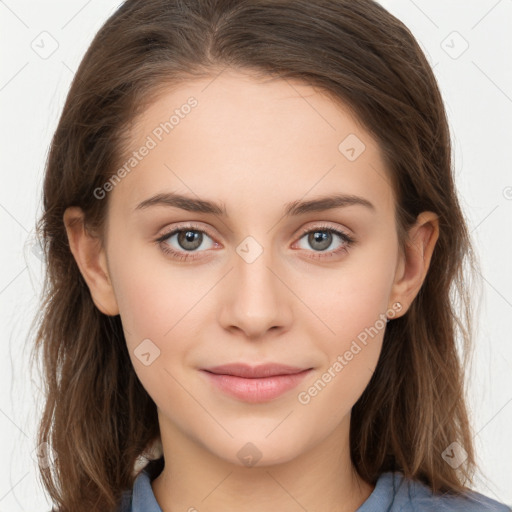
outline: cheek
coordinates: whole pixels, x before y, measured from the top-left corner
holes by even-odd
[[[337,290],[331,297],[330,305],[324,309],[325,315],[322,319],[329,328],[328,331],[316,321],[315,327],[311,322],[310,338],[316,341],[317,348],[323,355],[323,364],[297,392],[297,401],[311,415],[321,419],[326,429],[333,428],[348,414],[367,386],[376,367],[382,347],[382,343],[386,327],[387,302],[390,286],[388,277],[384,278],[377,272],[367,272],[341,280],[352,293]]]
[[[161,268],[153,264],[148,264],[147,253],[129,244],[121,244],[121,237],[118,242],[112,239],[111,244],[113,248],[110,256],[112,280],[119,309],[128,351],[135,371],[144,386],[152,397],[158,390],[158,383],[165,379],[164,369],[166,366],[163,362],[170,347],[164,347],[164,342],[172,336],[174,326],[179,323],[179,317],[183,316],[182,306],[183,293],[180,289],[180,283],[170,286],[174,281],[161,275]],[[179,351],[179,347],[173,346],[173,356]],[[124,240],[129,239],[129,235],[124,235]]]
[[[208,307],[208,295],[217,279],[206,266],[202,269],[181,267],[168,264],[164,256],[154,255],[158,249],[153,247],[146,249],[118,244],[118,250],[113,252],[110,259],[113,272],[113,281],[128,350],[135,371],[146,390],[157,404],[165,401],[165,397],[172,396],[178,401],[183,394],[183,390],[179,384],[188,378],[187,370],[190,366],[190,357],[201,338],[201,330],[205,322],[209,322],[212,312]]]
[[[143,248],[140,241],[136,244],[117,244],[118,249],[112,252],[113,279],[116,298],[129,344],[136,344],[144,338],[165,339],[172,336],[174,330],[183,322],[187,322],[187,311],[192,310],[204,294],[210,280],[207,275],[203,280],[193,269],[172,265],[165,260],[165,256],[158,253],[159,249],[148,242]],[[130,235],[124,235],[125,239],[129,239]]]
[[[358,252],[357,257],[348,258],[345,266],[339,268],[322,287],[314,287],[311,281],[303,290],[309,290],[308,303],[322,321],[312,316],[307,323],[310,339],[314,340],[324,357],[322,366],[301,389],[297,397],[300,404],[311,406],[312,410],[317,408],[317,415],[326,410],[335,411],[332,418],[333,425],[348,412],[367,386],[378,362],[386,326],[386,313],[389,306],[389,297],[392,287],[396,262],[396,250],[394,245],[387,243],[384,238],[379,242],[368,246]],[[317,290],[312,295],[311,290]]]
[[[172,276],[162,277],[155,267],[145,266],[141,263],[137,268],[137,272],[128,272],[124,275],[118,274],[123,283],[119,290],[119,307],[127,346],[134,370],[143,386],[156,404],[160,407],[172,396],[175,407],[182,398],[185,405],[187,399],[179,382],[185,382],[187,377],[183,372],[186,356],[191,347],[190,339],[198,339],[199,333],[195,331],[200,325],[190,322],[194,311],[193,306],[201,295],[193,286],[189,286],[185,280],[178,278],[179,272]]]
[[[326,351],[332,358],[333,350],[344,350],[348,344],[362,333],[376,325],[382,329],[382,319],[390,306],[389,299],[393,284],[396,264],[396,250],[395,246],[383,240],[379,243],[375,242],[350,255],[345,264],[339,267],[336,272],[330,273],[328,281],[324,279],[322,286],[313,286],[313,282],[309,282],[304,289],[308,291],[308,301],[328,328],[328,330],[323,329],[327,338]],[[311,290],[316,290],[312,295]]]
[[[382,344],[383,330],[366,344],[354,339],[329,357],[329,362],[298,390],[296,398],[300,408],[300,413],[306,417],[315,417],[326,433],[335,429],[349,413],[368,385],[377,364]]]

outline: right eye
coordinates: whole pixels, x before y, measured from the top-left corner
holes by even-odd
[[[179,260],[184,260],[195,259],[201,256],[196,256],[193,252],[205,252],[197,250],[205,243],[205,236],[212,241],[206,248],[207,249],[217,245],[205,231],[193,225],[186,225],[174,229],[166,233],[155,240],[155,243],[158,243],[163,252]]]

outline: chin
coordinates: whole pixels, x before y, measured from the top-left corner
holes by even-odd
[[[296,440],[288,438],[286,444],[280,435],[271,440],[272,434],[266,438],[267,432],[252,436],[246,432],[245,435],[237,436],[229,442],[229,446],[224,447],[220,451],[216,450],[211,450],[214,454],[230,463],[238,466],[247,468],[272,466],[287,463],[300,456],[306,449],[305,445],[301,445]]]

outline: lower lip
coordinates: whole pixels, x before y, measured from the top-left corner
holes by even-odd
[[[212,383],[227,394],[247,402],[258,403],[269,401],[276,398],[297,386],[312,369],[308,369],[296,374],[280,375],[262,378],[245,378],[231,375],[217,374],[202,370],[202,371]]]

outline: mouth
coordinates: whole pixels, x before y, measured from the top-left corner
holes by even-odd
[[[202,369],[205,371],[219,375],[227,375],[245,378],[259,378],[297,374],[312,368],[303,368],[290,366],[276,363],[272,363],[254,366],[243,363],[234,363]]]
[[[303,368],[273,363],[256,366],[252,366],[241,363],[223,365],[200,370],[215,387],[230,396],[246,402],[255,403],[266,402],[277,398],[295,387],[311,372],[313,368]]]

